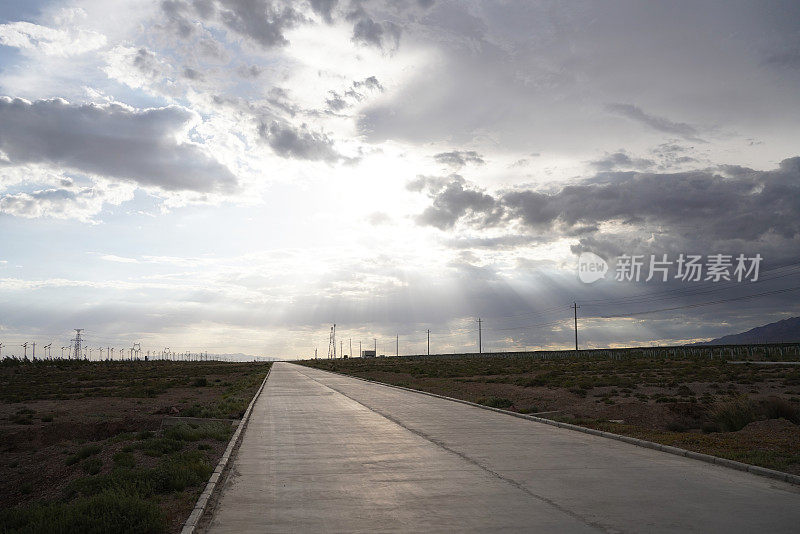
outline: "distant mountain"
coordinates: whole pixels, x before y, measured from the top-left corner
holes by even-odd
[[[800,342],[800,317],[794,317],[754,328],[745,332],[737,334],[727,335],[720,338],[697,344],[710,345],[742,344],[777,343]]]

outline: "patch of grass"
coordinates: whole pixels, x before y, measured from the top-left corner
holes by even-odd
[[[731,432],[740,430],[750,423],[756,420],[755,408],[753,402],[745,396],[741,396],[720,404],[714,407],[711,413],[712,420],[719,425],[721,430]]]
[[[204,439],[213,439],[217,441],[225,441],[229,439],[232,434],[233,430],[230,424],[222,422],[211,422],[200,424],[181,424],[175,425],[166,429],[163,434],[165,438],[183,441],[198,441]]]
[[[500,397],[493,397],[483,398],[478,400],[478,403],[487,406],[495,408],[506,409],[512,406],[513,402],[509,399]]]
[[[107,474],[73,480],[67,487],[66,494],[68,498],[94,495],[109,491],[114,491],[143,498],[149,498],[156,495],[182,491],[188,487],[200,485],[207,481],[213,470],[204,453],[200,451],[184,451],[164,456],[154,468],[130,468],[118,467]]]
[[[204,387],[208,385],[208,380],[204,377],[200,378],[198,378],[194,380],[193,384],[193,387]]]
[[[18,413],[11,416],[10,419],[12,423],[23,425],[31,425],[33,422],[32,416],[29,414],[22,414]]]
[[[134,455],[130,452],[118,452],[113,456],[113,460],[115,467],[122,468],[130,469],[135,467],[137,463]]]
[[[0,510],[0,524],[3,532],[34,534],[58,533],[69,534],[98,534],[111,532],[129,534],[160,534],[166,531],[166,519],[156,503],[116,491],[110,490],[96,495],[80,498],[71,502],[37,503],[8,509]]]
[[[156,437],[144,440],[137,446],[139,447],[145,455],[155,457],[161,456],[182,450],[184,448],[184,444],[179,440],[161,437],[159,438]]]
[[[82,447],[78,452],[73,455],[69,456],[65,461],[65,465],[72,465],[76,463],[81,460],[85,459],[91,456],[98,454],[102,449],[99,445],[93,444]]]
[[[96,475],[101,471],[103,463],[101,458],[97,457],[92,457],[83,461],[81,465],[82,469],[89,475]]]

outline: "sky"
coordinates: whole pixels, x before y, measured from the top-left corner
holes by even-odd
[[[201,0],[53,1],[5,0],[0,7],[0,339],[2,354],[22,354],[22,342],[51,343],[56,356],[80,327],[89,347],[129,347],[137,341],[146,349],[291,357],[327,356],[332,323],[345,354],[378,345],[379,354],[426,352],[429,329],[432,353],[476,351],[480,317],[483,351],[572,348],[574,344],[573,302],[577,302],[579,341],[582,348],[686,343],[718,337],[798,314],[800,223],[800,3],[789,1],[562,2],[407,0]],[[671,262],[667,276],[617,277],[624,257]],[[609,263],[605,278],[586,284],[577,274],[589,252]],[[678,259],[697,254],[706,268],[699,280],[680,277]],[[715,254],[730,260],[729,279],[706,277]],[[750,274],[738,281],[734,268],[738,257],[749,260]]]

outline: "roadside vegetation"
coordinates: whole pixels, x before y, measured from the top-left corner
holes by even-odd
[[[304,365],[453,397],[485,405],[600,429],[800,475],[800,366],[778,365],[730,364],[721,359],[645,357],[618,359],[580,356],[548,360],[509,354],[457,357],[382,358],[303,361]]]
[[[178,532],[205,485],[235,428],[234,423],[241,417],[268,370],[270,363],[175,362],[95,362],[73,361],[26,362],[5,359],[0,366],[0,533],[99,533],[110,532],[155,533]]]

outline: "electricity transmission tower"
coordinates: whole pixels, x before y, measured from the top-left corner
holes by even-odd
[[[336,324],[333,324],[331,328],[329,341],[328,354],[328,359],[332,358],[334,359],[337,357],[336,352]]]
[[[75,329],[76,333],[76,337],[72,340],[74,348],[74,355],[76,360],[81,359],[82,355],[81,345],[82,341],[81,337],[81,333],[84,329]]]

